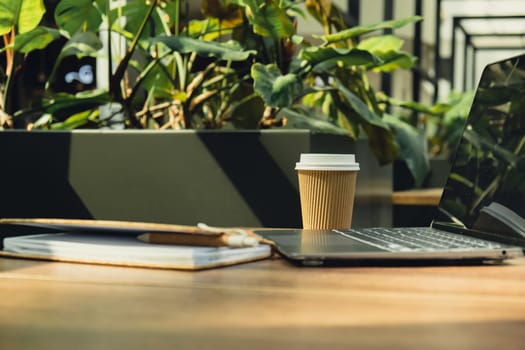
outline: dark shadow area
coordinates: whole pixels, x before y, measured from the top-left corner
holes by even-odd
[[[301,214],[297,186],[291,183],[284,172],[261,141],[262,135],[258,132],[243,133],[231,132],[198,132],[197,134],[208,150],[213,156],[233,185],[260,221],[262,226],[271,227],[301,227]],[[276,147],[282,147],[283,152],[293,146],[293,140],[281,139],[282,145]],[[298,159],[289,159],[290,172],[293,168]]]
[[[0,178],[1,189],[0,206],[0,217],[9,218],[53,217],[60,218],[91,218],[90,213],[69,183],[68,175],[71,134],[58,132],[48,133],[44,132],[4,131],[0,133],[0,148],[2,152]]]
[[[393,227],[425,227],[430,226],[431,222],[436,217],[437,211],[437,206],[421,205],[393,205]]]

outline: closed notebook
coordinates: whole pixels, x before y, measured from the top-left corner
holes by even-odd
[[[145,243],[138,240],[136,234],[89,232],[91,233],[50,233],[33,235],[10,237],[4,239],[4,249],[0,254],[4,256],[59,261],[156,268],[194,270],[230,265],[267,258],[271,255],[271,247],[265,244],[249,247],[234,248],[228,247],[212,247],[157,244]]]

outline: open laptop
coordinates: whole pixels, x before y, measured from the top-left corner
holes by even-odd
[[[475,263],[500,261],[521,256],[525,246],[525,54],[487,65],[484,70],[462,136],[436,215],[428,228],[366,228],[342,230],[316,231],[295,229],[285,230],[257,230],[258,234],[274,242],[278,251],[292,262],[303,265],[352,264],[457,263],[462,262]]]

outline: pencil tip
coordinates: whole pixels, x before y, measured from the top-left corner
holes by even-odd
[[[147,233],[143,233],[145,234],[141,234],[137,236],[137,239],[143,242],[148,243],[149,243],[149,236],[151,236]]]

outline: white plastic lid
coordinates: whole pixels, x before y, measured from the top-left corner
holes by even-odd
[[[300,155],[300,161],[296,165],[295,170],[314,170],[337,171],[360,171],[359,163],[355,163],[355,154],[331,154],[309,153],[304,153]]]

